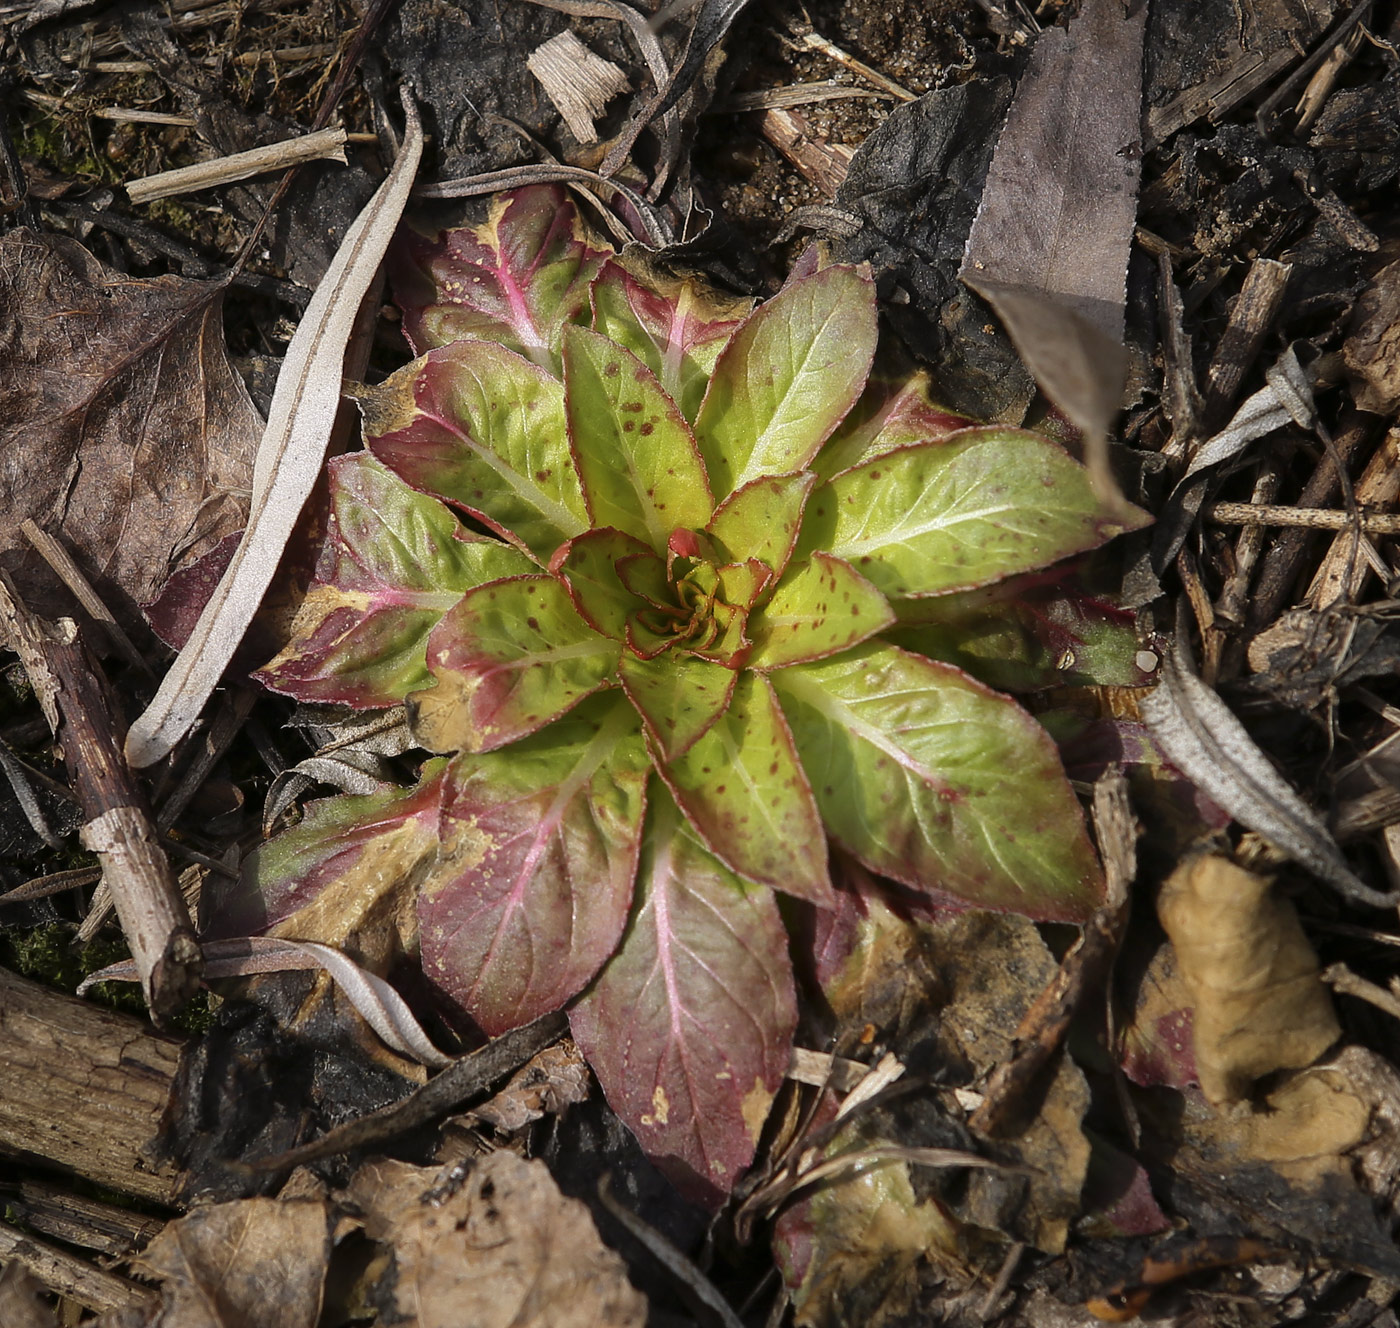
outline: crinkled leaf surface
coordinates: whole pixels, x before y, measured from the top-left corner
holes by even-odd
[[[817,479],[810,471],[795,474],[765,477],[752,481],[729,495],[716,511],[706,530],[718,544],[720,553],[731,558],[757,558],[779,576],[785,568],[796,542],[806,501]]]
[[[347,948],[369,967],[413,948],[411,895],[414,881],[436,851],[445,761],[429,761],[416,788],[326,799],[311,804],[302,823],[258,847],[244,862],[240,882],[210,908],[212,937],[246,935],[275,927],[277,935]]]
[[[922,370],[897,377],[884,377],[877,372],[871,377],[862,396],[812,463],[812,469],[825,478],[904,446],[937,440],[977,422],[938,405],[931,398],[928,372]]]
[[[364,452],[330,462],[330,514],[313,582],[292,624],[290,645],[254,675],[267,686],[305,701],[332,702],[367,708],[396,706],[408,692],[429,684],[425,645],[430,631],[467,589],[491,580],[531,572],[532,564],[521,552],[497,540],[466,536],[456,518],[441,502],[413,490]]]
[[[842,651],[880,632],[894,621],[894,614],[885,598],[847,563],[825,554],[815,552],[810,559],[791,567],[766,604],[749,618],[748,630],[755,646],[748,660],[749,667],[767,669],[818,659]]]
[[[786,1070],[796,1023],[796,999],[784,928],[771,891],[739,881],[701,845],[663,789],[657,790],[642,853],[635,911],[618,952],[570,1013],[571,1032],[597,1075],[610,1104],[638,1138],[647,1153],[689,1199],[717,1209],[752,1158],[773,1098]]]
[[[983,907],[1017,912],[1041,919],[1083,920],[1102,899],[1101,876],[1076,803],[1049,735],[1020,707],[951,667],[886,645],[868,643],[832,659],[776,672],[772,675],[828,831],[869,868],[932,894],[950,894]]]
[[[586,702],[559,722],[501,752],[458,756],[449,768],[442,803],[441,848],[418,888],[418,913],[424,970],[432,981],[466,1009],[483,1030],[494,1036],[559,1008],[585,986],[616,948],[629,913],[641,839],[648,761],[635,712],[614,692]]]
[[[574,206],[561,186],[547,185],[526,188],[496,199],[482,227],[449,230],[433,241],[409,233],[390,255],[389,270],[396,298],[404,313],[404,331],[419,353],[467,338],[497,341],[552,372],[558,372],[560,339],[564,325],[586,319],[590,283],[608,257],[583,225]]]
[[[673,760],[695,743],[725,710],[733,693],[737,673],[718,663],[673,651],[650,661],[625,651],[620,662],[619,674],[623,688],[645,723],[648,732],[663,760]]]
[[[1096,546],[1129,527],[1109,517],[1092,491],[1087,471],[1048,439],[1023,430],[981,426],[960,431],[943,440],[900,448],[847,471],[816,490],[808,503],[797,555],[823,549],[846,560],[890,597],[936,594],[974,587],[1033,569]],[[1147,523],[1146,514],[1137,513],[1133,526]]]
[[[877,332],[873,284],[868,275],[850,267],[832,266],[790,284],[747,319],[720,356],[696,422],[696,433],[716,499],[721,499],[756,478],[803,470],[860,395],[872,362]]]
[[[588,524],[581,486],[569,452],[561,383],[518,355],[490,342],[461,341],[431,352],[403,368],[361,398],[366,439],[372,453],[414,487],[461,506],[545,564],[562,541],[585,530]]]
[[[647,603],[627,585],[618,569],[620,560],[642,556],[664,584],[664,569],[654,553],[641,541],[612,528],[605,527],[588,531],[558,548],[549,569],[564,582],[576,608],[590,626],[607,636],[620,640],[624,638],[628,617]]]
[[[895,601],[898,624],[885,634],[888,641],[959,666],[990,686],[1009,691],[1029,691],[1064,685],[1146,686],[1153,677],[1138,666],[1139,645],[1133,615],[1052,574],[1019,578],[990,587],[935,597]]]
[[[825,836],[812,791],[794,748],[792,735],[767,678],[753,672],[740,675],[728,708],[686,752],[663,766],[661,771],[679,805],[714,853],[738,874],[819,904],[830,904],[832,897]]]
[[[534,732],[604,684],[615,673],[620,644],[594,631],[576,612],[564,586],[552,577],[540,575],[510,578],[485,584],[467,593],[433,631],[428,640],[428,663],[437,685],[410,698],[417,711],[413,721],[415,737],[431,751],[488,751]]]
[[[691,430],[652,372],[633,353],[586,328],[569,328],[564,337],[565,402],[574,457],[594,526],[610,526],[645,542],[660,553],[674,529],[703,527],[713,512],[708,482]]]
[[[617,259],[605,263],[591,289],[594,329],[632,352],[649,368],[688,421],[694,421],[719,354],[752,307],[752,301],[718,297],[701,291],[693,280],[678,280],[658,270],[647,274],[652,288],[639,282]]]

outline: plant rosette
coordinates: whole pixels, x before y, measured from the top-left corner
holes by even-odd
[[[754,308],[616,256],[587,232],[560,190],[539,187],[496,198],[484,226],[404,242],[390,269],[416,360],[361,396],[367,451],[332,461],[327,536],[288,646],[257,675],[279,693],[363,710],[406,703],[416,741],[431,754],[415,787],[326,799],[252,856],[223,922],[346,947],[372,966],[415,954],[430,982],[492,1036],[562,1008],[610,1103],[652,1158],[691,1200],[719,1205],[748,1165],[790,1057],[798,1011],[788,940],[775,892],[830,907],[829,844],[927,899],[1076,922],[1101,901],[1100,870],[1050,736],[1016,703],[959,668],[907,646],[938,630],[940,601],[966,616],[966,596],[1093,548],[1146,517],[1105,511],[1080,465],[1053,441],[1021,429],[976,425],[933,404],[924,378],[875,379],[876,299],[868,272],[807,262],[774,298]]]

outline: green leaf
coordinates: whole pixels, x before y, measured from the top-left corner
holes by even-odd
[[[615,676],[620,644],[592,630],[576,611],[564,586],[552,577],[540,575],[516,577],[489,583],[468,592],[430,635],[427,658],[437,686],[411,695],[413,733],[422,746],[435,751],[487,751],[506,745],[546,725]]]
[[[562,385],[513,352],[488,342],[461,341],[434,351],[404,367],[360,398],[367,444],[376,457],[414,487],[461,506],[544,564],[563,541],[582,532],[589,526],[582,490],[568,447]]]
[[[1027,431],[989,426],[962,430],[941,441],[902,448],[847,471],[816,490],[807,507],[797,555],[822,549],[846,560],[888,597],[931,595],[983,585],[1017,573],[1032,570],[1093,547],[1150,519],[1139,512],[1126,524],[1108,516],[1094,494],[1086,470],[1050,441]]]
[[[621,260],[609,260],[592,284],[593,328],[633,353],[651,370],[688,422],[694,420],[720,352],[753,306],[752,300],[724,297],[702,288],[694,278],[675,278],[656,264],[646,265],[641,255],[630,254]],[[643,270],[646,282],[638,281],[628,267]]]
[[[559,1009],[591,980],[618,946],[630,909],[642,833],[645,788],[650,767],[636,715],[616,692],[590,699],[561,720],[504,751],[456,757],[449,767],[443,799],[440,852],[418,881],[417,905],[424,972],[492,1036]]]
[[[1020,707],[951,667],[884,645],[868,643],[831,660],[784,669],[772,675],[827,829],[867,867],[934,896],[951,895],[985,908],[1008,910],[1041,919],[1081,921],[1102,899],[1102,879],[1075,800],[1049,735]]]
[[[425,645],[430,631],[466,590],[490,580],[531,571],[529,559],[498,540],[466,536],[448,507],[410,488],[365,452],[330,461],[330,512],[313,582],[298,609],[286,647],[254,675],[266,686],[305,701],[346,704],[363,709],[399,705],[406,693],[429,683]]]
[[[738,679],[729,708],[682,755],[659,768],[683,812],[718,858],[739,875],[820,905],[829,905],[834,898],[828,870],[825,834],[807,777],[798,761],[791,732],[766,677],[744,672]]]
[[[663,760],[672,760],[692,746],[726,709],[734,689],[737,673],[723,665],[672,650],[659,658],[645,659],[630,652],[623,652],[618,671],[624,691],[646,724],[647,730]]]
[[[739,881],[702,847],[662,789],[653,799],[638,877],[635,911],[618,952],[569,1014],[572,1034],[596,1074],[610,1105],[637,1138],[649,1157],[688,1199],[717,1210],[753,1157],[770,1107],[790,1060],[797,1009],[786,934],[771,891]]]
[[[823,479],[905,446],[938,440],[977,421],[952,412],[934,402],[930,395],[930,377],[924,369],[896,378],[882,377],[877,370],[871,377],[858,403],[841,423],[811,465]]]
[[[658,553],[664,551],[673,529],[704,526],[713,512],[708,482],[691,429],[649,369],[636,356],[602,336],[582,328],[569,328],[564,335],[565,400],[574,457],[594,526],[611,526],[648,543]]]
[[[388,266],[396,299],[404,314],[404,331],[418,353],[466,338],[496,341],[557,375],[561,329],[586,317],[590,282],[609,256],[585,227],[565,190],[558,185],[532,186],[496,197],[486,222],[481,227],[449,230],[433,241],[410,233],[391,253]]]
[[[803,470],[860,395],[872,361],[877,333],[873,284],[867,274],[850,267],[832,266],[790,284],[747,319],[720,356],[696,422],[696,433],[715,496],[721,498],[759,477]]]
[[[809,560],[791,567],[766,604],[749,617],[748,632],[755,645],[747,663],[750,668],[769,669],[814,660],[845,650],[883,630],[894,621],[894,614],[885,598],[847,563],[825,554],[815,552]]]
[[[607,636],[620,640],[624,637],[629,616],[647,603],[628,588],[619,575],[618,564],[622,559],[640,556],[651,559],[664,577],[660,562],[642,542],[610,527],[589,531],[561,546],[550,563],[550,571],[562,579],[576,608],[590,626]]]
[[[806,501],[817,479],[810,472],[759,478],[736,490],[719,506],[706,529],[720,544],[722,555],[734,560],[756,558],[768,566],[778,577],[784,571],[797,538]]]
[[[1149,686],[1153,677],[1138,666],[1139,643],[1133,615],[1094,595],[1052,570],[965,592],[896,602],[897,625],[884,635],[891,643],[956,665],[994,688],[1011,691],[1032,691],[1059,686]]]

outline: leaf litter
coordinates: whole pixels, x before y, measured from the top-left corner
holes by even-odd
[[[1199,501],[1174,509],[1159,586],[1187,591],[1203,678],[1178,663],[1166,600],[1117,607],[1118,551],[1092,556],[1102,515],[1043,501],[1023,526],[1013,504],[961,513],[958,499],[1009,476],[1033,492],[1056,453],[1026,451],[1026,424],[1081,442],[1033,392],[1070,407],[1048,358],[1059,334],[1011,343],[956,273],[1010,190],[1043,222],[1066,179],[1037,154],[1007,167],[1029,101],[1072,111],[1041,70],[1110,10],[1092,6],[1040,35],[1009,8],[946,31],[937,16],[815,10],[809,21],[835,38],[784,51],[742,6],[711,6],[636,49],[600,15],[472,14],[473,48],[412,2],[385,29],[389,69],[418,79],[434,140],[423,184],[518,165],[531,150],[510,116],[606,202],[612,235],[711,237],[674,253],[609,252],[571,207],[421,218],[390,261],[410,342],[434,364],[437,409],[497,353],[457,351],[463,331],[522,356],[513,381],[581,458],[553,467],[528,434],[511,466],[549,500],[532,527],[467,490],[485,485],[405,426],[409,374],[381,352],[361,400],[378,460],[341,458],[304,517],[305,567],[262,682],[301,698],[372,711],[414,697],[400,742],[309,758],[256,707],[257,748],[284,779],[271,820],[303,823],[270,840],[179,819],[206,859],[201,918],[233,941],[268,928],[342,949],[361,1002],[388,976],[439,1047],[459,1053],[501,1034],[414,1092],[406,1062],[378,1118],[325,1083],[312,1096],[326,1142],[218,1137],[266,1177],[302,1158],[393,1146],[425,1162],[424,1123],[467,1105],[442,1142],[479,1157],[403,1170],[404,1208],[384,1218],[396,1163],[323,1162],[330,1189],[298,1172],[281,1196],[206,1208],[214,1256],[259,1202],[314,1216],[300,1270],[264,1260],[296,1321],[322,1292],[324,1232],[335,1232],[323,1322],[431,1316],[469,1264],[486,1285],[593,1285],[620,1322],[646,1312],[615,1263],[561,1268],[506,1229],[517,1215],[548,1226],[512,1151],[543,1149],[658,1308],[690,1295],[754,1322],[775,1290],[752,1271],[771,1241],[795,1323],[1084,1319],[1255,1298],[1265,1322],[1341,1304],[1397,1275],[1387,1223],[1397,1096],[1376,1017],[1318,975],[1323,963],[1381,978],[1396,841],[1387,776],[1394,707],[1391,543],[1342,531],[1310,608],[1274,625],[1305,565],[1306,542],[1235,539],[1218,498],[1354,507],[1336,461],[1362,464],[1384,428],[1389,285],[1370,196],[1395,176],[1375,89],[1389,78],[1381,48],[1268,5],[1151,8],[1099,89],[1112,103],[1068,149],[1111,146],[1098,175],[1135,176],[1135,40],[1146,43],[1143,192],[1115,192],[1114,223],[1068,249],[1085,280],[1016,279],[1060,301],[1091,296],[1105,279],[1130,371],[1113,452],[1123,490],[1152,513],[1194,462]],[[1081,795],[1114,760],[1125,765],[1143,847],[1124,909],[1089,890],[1058,925],[965,906],[1014,903],[935,837],[886,851],[867,831],[886,813],[854,783],[808,778],[818,818],[783,823],[799,871],[727,833],[743,799],[717,803],[694,776],[714,751],[740,772],[748,739],[809,774],[847,733],[900,732],[851,768],[935,768],[918,739],[858,686],[872,675],[927,696],[934,659],[940,693],[979,715],[998,687],[1018,695],[1046,728],[1010,708],[997,766],[1059,749]],[[891,112],[832,100],[803,113],[844,151],[834,211],[800,214],[833,235],[798,264],[787,290],[812,298],[842,265],[869,261],[884,315],[930,364],[920,377],[881,351],[869,384],[814,461],[762,392],[725,366],[774,353],[789,242],[764,258],[720,241],[730,214],[776,235],[780,197],[811,198],[797,171],[700,146],[721,122],[768,153],[747,119],[703,120],[720,50],[749,87],[882,68],[925,95]],[[140,526],[141,543],[53,526],[121,615],[236,524],[246,468],[229,526]],[[552,34],[573,30],[639,91],[596,117],[601,146],[575,142],[527,80],[524,56]],[[683,1074],[638,1073],[647,973],[678,963],[700,974],[749,963],[756,981],[718,1024],[705,997],[675,1000]],[[308,1045],[348,1017],[292,972],[235,987],[200,1060],[211,1074],[249,998]],[[592,424],[635,403],[663,429],[667,462],[704,478],[660,499],[693,505],[674,540],[647,487],[610,481],[648,456]],[[576,614],[579,668],[562,692],[522,653],[523,600],[492,609],[479,588],[516,579],[560,623]],[[724,1225],[712,1250],[634,1139],[690,1194],[714,1204],[739,1185],[748,1272]],[[819,596],[858,593],[901,661],[849,672],[876,648],[820,619]],[[605,1159],[619,1194],[684,1257],[662,1274],[595,1197]],[[682,583],[708,607],[673,671],[658,626],[662,587]],[[243,1296],[236,1271],[225,1288],[191,1256],[163,1264],[167,1306]],[[817,1067],[888,1065],[895,1082],[844,1116]],[[624,1133],[552,1020],[501,1032],[570,1000],[574,1034],[633,1133]],[[141,223],[85,236],[106,259],[150,273]],[[343,1279],[376,1221],[399,1281]],[[467,1195],[460,1218],[493,1238],[466,1251],[423,1214]],[[1263,262],[1286,276],[1264,313],[1229,298]],[[169,81],[199,27],[160,40],[129,30]],[[489,843],[498,885],[528,880],[536,896],[464,891]],[[703,1091],[739,1059],[763,1081],[760,1098]],[[566,959],[541,961],[511,917],[545,918]],[[577,861],[597,896],[576,922],[560,868]],[[1169,378],[1153,364],[1161,273],[1168,277]],[[1121,404],[1107,355],[1091,358],[1100,417]],[[1387,504],[1382,448],[1356,485],[1357,502]],[[561,770],[529,726],[565,709]],[[1282,353],[1310,367],[1303,395],[1263,369]],[[937,545],[908,517],[941,493]],[[722,918],[734,944],[722,952],[689,912]],[[350,795],[297,806],[321,775]],[[630,755],[596,761],[625,719]],[[1080,171],[1086,208],[1103,213],[1101,182]],[[36,25],[40,42],[63,28],[61,8]],[[601,180],[637,146],[612,196]],[[643,371],[621,396],[607,369]],[[579,857],[540,858],[549,834]],[[839,832],[818,863],[821,820]],[[557,1140],[586,1141],[565,1167]],[[500,1237],[500,1263],[472,1265]],[[1312,108],[1294,119],[1280,89]],[[176,109],[198,109],[197,79]]]

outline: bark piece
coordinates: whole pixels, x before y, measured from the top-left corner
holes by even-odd
[[[173,1103],[181,1068],[182,1043],[156,1033],[141,1021],[65,996],[0,969],[0,1150],[23,1156],[37,1156],[61,1168],[116,1190],[164,1204],[173,1203],[180,1181],[180,1170],[171,1163],[156,1160],[152,1150]]]
[[[4,1224],[0,1224],[0,1260],[12,1261],[24,1268],[49,1290],[97,1311],[120,1310],[153,1311],[158,1297],[151,1290],[125,1278],[100,1270],[79,1257],[48,1243],[26,1235]],[[17,1322],[7,1315],[3,1322],[9,1328]],[[0,1298],[0,1311],[6,1308]]]

